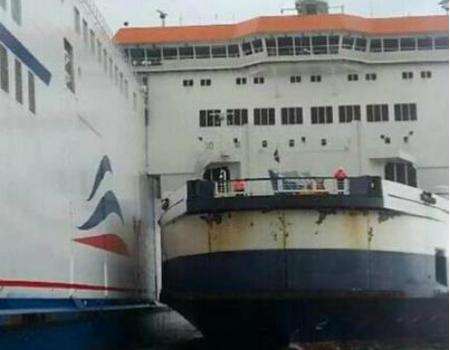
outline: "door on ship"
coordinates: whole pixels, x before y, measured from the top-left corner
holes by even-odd
[[[220,194],[221,193],[229,192],[230,182],[230,171],[228,167],[217,167],[219,168],[214,168],[206,169],[203,175],[203,179],[206,180],[215,182],[217,186],[217,190]]]

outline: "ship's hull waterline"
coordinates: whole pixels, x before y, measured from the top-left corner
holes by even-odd
[[[436,264],[435,247],[446,248],[445,222],[424,217],[396,213],[384,210],[275,210],[230,212],[217,216],[194,215],[180,217],[165,225],[163,235],[163,247],[166,259],[163,265],[163,300],[190,320],[207,336],[225,338],[270,336],[284,343],[293,338],[303,341],[416,337],[445,337],[448,332],[448,290],[436,280]]]

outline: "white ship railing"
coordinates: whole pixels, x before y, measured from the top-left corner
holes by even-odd
[[[276,177],[278,178],[254,179],[245,179],[222,181],[215,182],[215,198],[241,196],[269,196],[282,194],[291,195],[325,195],[350,195],[350,183],[351,179],[339,180],[332,178],[315,177],[313,178],[288,178]]]

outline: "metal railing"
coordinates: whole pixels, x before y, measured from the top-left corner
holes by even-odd
[[[103,32],[104,36],[105,35],[110,41],[113,36],[113,32],[107,23],[106,20],[98,8],[93,0],[79,0],[81,4],[83,4],[86,10],[91,13],[91,14]]]
[[[273,177],[275,178],[246,179],[228,180],[215,182],[215,197],[254,196],[289,195],[307,196],[316,195],[349,195],[351,178],[343,180],[338,180],[334,178],[320,177]]]

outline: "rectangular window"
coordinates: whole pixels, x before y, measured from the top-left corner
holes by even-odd
[[[386,104],[379,104],[377,105],[367,105],[366,107],[367,117],[367,121],[370,122],[385,122],[389,121],[389,112],[388,105]]]
[[[329,42],[329,54],[338,54],[339,52],[339,43],[340,37],[335,35],[331,35],[333,36],[329,36],[328,40]]]
[[[211,86],[211,79],[201,79],[200,84],[202,86]]]
[[[421,71],[421,78],[426,79],[430,79],[432,76],[432,72],[430,71]]]
[[[277,38],[278,48],[278,54],[281,56],[287,56],[292,55],[294,54],[293,43],[294,45],[293,38],[291,37],[279,37]]]
[[[265,78],[263,77],[254,77],[254,84],[264,84],[265,82]]]
[[[275,125],[275,109],[273,108],[258,108],[254,109],[254,125],[262,126],[267,125]]]
[[[350,123],[353,121],[361,121],[361,107],[358,105],[348,105],[346,106],[339,106],[339,122],[342,123]]]
[[[211,58],[210,46],[198,46],[196,47],[195,48],[195,54],[197,59],[207,59]]]
[[[394,105],[395,115],[395,121],[416,121],[417,119],[417,105],[413,103],[408,103],[410,104],[396,104]]]
[[[174,60],[178,58],[178,49],[174,47],[164,47],[162,51],[163,53],[163,58],[166,60]]]
[[[64,39],[64,47],[65,69],[65,78],[66,86],[70,91],[75,92],[75,84],[74,63],[74,59],[73,48],[71,44],[69,43],[67,39]]]
[[[242,50],[245,56],[252,55],[253,53],[251,43],[247,42],[244,42],[242,45]]]
[[[357,74],[349,74],[347,78],[348,78],[348,81],[358,81],[359,79],[359,75]]]
[[[433,48],[433,39],[430,37],[422,37],[417,39],[418,49],[420,51],[432,50]]]
[[[194,48],[192,47],[180,47],[179,50],[180,59],[182,60],[187,59],[193,59],[194,57]]]
[[[311,55],[311,38],[308,36],[305,36],[301,37],[296,37],[295,40],[295,54],[298,55]]]
[[[414,73],[412,72],[402,72],[402,79],[407,80],[413,79],[414,75]]]
[[[8,54],[6,49],[0,44],[0,88],[4,91],[8,93],[9,91],[9,69]]]
[[[252,42],[254,52],[257,53],[263,52],[264,48],[263,49],[263,44],[262,39],[257,39]]]
[[[342,42],[342,48],[345,49],[352,50],[354,46],[355,42],[355,38],[353,37],[348,36],[344,36]]]
[[[239,85],[246,85],[247,83],[247,78],[245,77],[240,77],[236,78],[236,84]]]
[[[146,50],[147,58],[151,63],[152,64],[160,64],[162,55],[161,49],[159,48],[156,48],[152,49],[148,49]],[[144,56],[145,58],[145,54],[144,52]]]
[[[74,7],[74,24],[75,32],[78,34],[82,33],[81,32],[81,20],[80,13],[78,9],[79,8]]]
[[[439,37],[435,38],[434,43],[435,41],[435,49],[440,50],[447,50],[449,47],[449,40],[448,36],[441,36],[443,37]]]
[[[232,126],[232,125],[239,126],[248,124],[248,110],[246,109],[228,109],[227,112],[227,125]]]
[[[221,110],[201,110],[200,113],[200,118],[199,123],[200,121],[200,127],[220,127],[221,125]]]
[[[11,0],[11,5],[12,17],[15,22],[20,25],[22,24],[22,0]]]
[[[447,287],[448,285],[448,264],[446,255],[444,250],[437,249],[435,255],[435,280],[440,284]]]
[[[235,44],[231,45],[228,45],[227,49],[228,51],[228,57],[233,58],[241,57],[240,56],[239,45]]]
[[[194,83],[193,79],[187,79],[183,80],[183,86],[186,87],[191,87],[195,84]]]
[[[416,39],[414,38],[401,38],[400,43],[400,47],[401,51],[412,51],[416,50]]]
[[[384,52],[394,52],[399,51],[399,40],[397,39],[385,39],[383,40]]]
[[[355,49],[356,51],[365,52],[367,49],[367,39],[363,38],[356,38],[355,45]]]
[[[328,49],[327,36],[316,36],[312,37],[312,41],[313,53],[316,55],[328,54]]]
[[[83,18],[83,40],[85,45],[87,46],[88,44],[88,23]]]
[[[370,52],[381,52],[382,50],[382,43],[381,39],[371,39],[370,42]]]
[[[277,48],[276,39],[274,38],[267,38],[265,39],[266,43],[267,51],[268,52],[268,56],[277,56]]]
[[[313,82],[318,83],[316,82],[321,82],[322,80],[322,79],[321,75],[313,75],[310,77],[310,81]]]
[[[220,45],[222,46],[212,46],[212,57],[215,58],[225,58],[227,57],[227,53],[226,46]]]
[[[365,77],[366,80],[369,81],[373,81],[377,80],[377,74],[375,73],[367,73]]]
[[[291,107],[289,108],[283,108],[281,109],[282,119],[282,125],[292,125],[303,124],[303,109],[300,107]]]
[[[138,66],[142,65],[145,60],[145,53],[144,49],[134,48],[129,50],[130,54],[131,62],[133,66]]]
[[[333,110],[331,106],[325,106],[323,107],[311,107],[311,124],[332,124],[333,122]]]
[[[32,72],[28,72],[28,95],[29,107],[30,113],[31,111],[34,115],[36,112],[36,105],[35,86],[35,80],[34,76]]]
[[[18,60],[16,58],[15,63],[15,93],[16,101],[21,104],[23,104],[23,88],[22,67],[22,63]]]
[[[290,82],[293,83],[301,83],[301,76],[297,75],[299,76],[291,76],[290,78]]]

